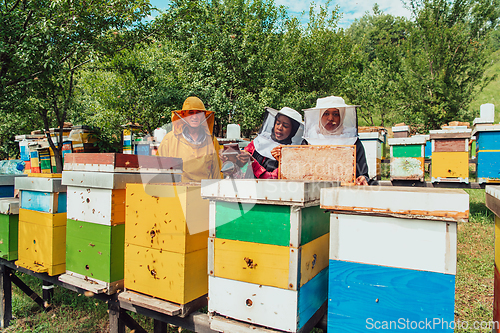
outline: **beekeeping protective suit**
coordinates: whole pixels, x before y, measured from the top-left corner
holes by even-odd
[[[219,147],[217,140],[213,135],[214,117],[214,112],[206,110],[202,101],[196,97],[188,97],[185,101],[181,110],[172,112],[172,130],[163,139],[158,150],[158,155],[168,157],[174,157],[181,158],[183,162],[183,167],[182,182],[199,182],[203,179],[216,179],[221,178],[220,169],[221,163],[218,155]]]

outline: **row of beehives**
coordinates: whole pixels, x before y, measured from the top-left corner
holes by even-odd
[[[212,329],[224,331],[241,331],[244,322],[284,331],[308,331],[328,311],[328,329],[363,331],[376,321],[405,318],[411,321],[429,318],[453,319],[456,260],[456,222],[468,218],[468,196],[461,190],[337,187],[337,183],[272,180],[238,180],[204,181],[202,186],[191,184],[156,184],[177,180],[180,170],[169,168],[149,168],[163,173],[147,173],[147,168],[119,172],[118,154],[85,154],[94,160],[69,160],[61,178],[30,177],[16,180],[20,192],[18,265],[72,281],[79,279],[101,287],[103,292],[111,293],[123,288],[182,305],[204,298],[208,291]],[[323,209],[331,209],[333,214],[325,214]]]
[[[425,175],[425,158],[431,156],[430,178],[432,182],[469,182],[469,156],[477,158],[477,178],[479,183],[496,182],[500,181],[500,125],[486,124],[476,124],[474,131],[461,127],[442,130],[431,130],[429,135],[418,135],[410,137],[388,138],[388,144],[390,148],[390,180],[415,180],[424,181]],[[360,137],[365,148],[370,177],[380,179],[381,173],[381,163],[383,136],[378,133],[360,133]],[[476,153],[474,157],[470,153],[470,139],[474,139]]]

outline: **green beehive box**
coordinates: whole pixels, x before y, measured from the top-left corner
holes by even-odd
[[[116,284],[123,285],[124,269],[124,238],[125,224],[120,224],[112,226],[69,219],[67,221],[66,274],[75,275],[104,284]]]
[[[10,261],[18,259],[18,236],[19,198],[2,198],[0,201],[0,257]]]

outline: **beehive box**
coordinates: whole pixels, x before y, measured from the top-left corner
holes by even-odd
[[[94,287],[96,292],[102,292],[110,294],[123,287],[124,257],[124,237],[125,225],[121,224],[110,226],[82,221],[76,221],[68,218],[67,223],[66,274],[72,277],[94,281]]]
[[[124,287],[125,211],[125,199],[126,185],[130,183],[139,183],[142,188],[149,180],[162,181],[180,180],[180,169],[171,169],[179,159],[166,158],[154,159],[163,163],[157,164],[158,167],[166,167],[170,169],[160,169],[158,173],[144,173],[136,157],[123,161],[120,154],[68,154],[64,165],[69,169],[81,171],[63,171],[63,183],[68,187],[68,218],[67,239],[72,241],[67,245],[67,265],[66,274],[59,279],[63,281],[75,284],[77,279],[93,282],[83,287],[94,292],[111,294]],[[130,172],[112,172],[125,169]],[[135,164],[127,164],[131,159]],[[85,155],[90,155],[89,159],[85,159]]]
[[[382,148],[383,143],[385,143],[385,136],[380,132],[370,132],[366,133],[359,133],[359,138],[361,141],[365,150],[366,160],[368,167],[368,174],[371,179],[381,179],[381,170]]]
[[[432,144],[431,182],[458,182],[469,183],[469,172],[468,142],[471,136],[471,129],[449,129],[447,130],[430,130],[430,137]]]
[[[2,198],[0,201],[0,257],[9,261],[18,259],[18,232],[19,198]]]
[[[479,183],[495,183],[500,182],[500,124],[477,124],[471,134],[477,137],[477,177]]]
[[[493,321],[500,322],[500,253],[500,186],[496,186],[488,185],[486,188],[486,206],[494,213],[495,217],[495,231],[494,238],[495,236],[494,247],[494,288],[493,311]],[[498,332],[498,329],[493,329],[493,332]]]
[[[66,222],[66,210],[64,206],[66,187],[62,184],[58,174],[50,174],[46,177],[42,174],[31,174],[27,177],[16,178],[15,186],[20,192],[18,259],[16,265],[38,272],[53,275],[58,275],[65,272]]]
[[[278,180],[202,180],[202,197],[210,199],[210,219],[208,264],[209,282],[209,309],[212,329],[227,331],[237,331],[249,323],[291,332],[306,331],[314,326],[323,314],[326,307],[329,217],[318,207],[320,188],[338,186],[338,182],[305,182]]]
[[[425,136],[413,136],[415,137],[403,138],[397,138],[387,139],[390,146],[390,154],[391,158],[390,167],[390,176],[391,180],[415,180],[424,181],[425,161],[425,148],[426,140]]]
[[[13,198],[14,196],[15,184],[15,179],[20,178],[22,178],[28,176],[24,174],[22,175],[0,175],[0,198]]]
[[[53,214],[29,210],[19,209],[19,230],[18,259],[15,264],[39,273],[47,273],[52,276],[61,274],[65,272],[66,222],[66,213]]]
[[[97,172],[132,173],[138,172],[143,173],[157,173],[177,175],[182,173],[182,159],[178,158],[163,157],[157,156],[150,156],[110,153],[88,153],[84,155],[76,153],[65,154],[64,170],[67,171]],[[169,181],[175,182],[175,177]]]
[[[208,210],[209,202],[200,198],[200,184],[183,184],[152,184],[145,186],[141,184],[128,184],[126,196],[125,262],[125,289],[134,291],[181,305],[189,303],[207,294],[208,289],[207,266]]]
[[[328,323],[328,332],[364,332],[377,322],[394,321],[403,318],[404,323],[424,321],[432,317],[450,323],[454,321],[454,304],[457,246],[457,221],[467,221],[469,209],[468,195],[462,190],[453,190],[400,187],[329,188],[322,191],[320,207],[331,210],[330,233],[330,243]],[[439,325],[436,330],[443,331]]]
[[[281,154],[279,168],[279,179],[317,181],[339,181],[345,184],[353,184],[356,178],[356,148],[354,145],[338,146],[324,146],[306,145],[298,146],[289,145],[285,146],[281,146]]]
[[[396,126],[392,127],[393,137],[396,138],[405,138],[409,137],[410,130],[409,126],[404,125],[402,126]]]

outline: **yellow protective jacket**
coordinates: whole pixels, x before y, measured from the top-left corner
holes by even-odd
[[[182,182],[199,182],[203,179],[221,179],[220,171],[221,165],[218,152],[220,148],[216,138],[211,136],[210,133],[206,133],[207,137],[202,144],[195,144],[187,141],[182,132],[185,125],[182,120],[177,120],[174,124],[174,129],[167,134],[163,139],[158,149],[158,155],[160,156],[181,158],[183,162],[183,167]]]

